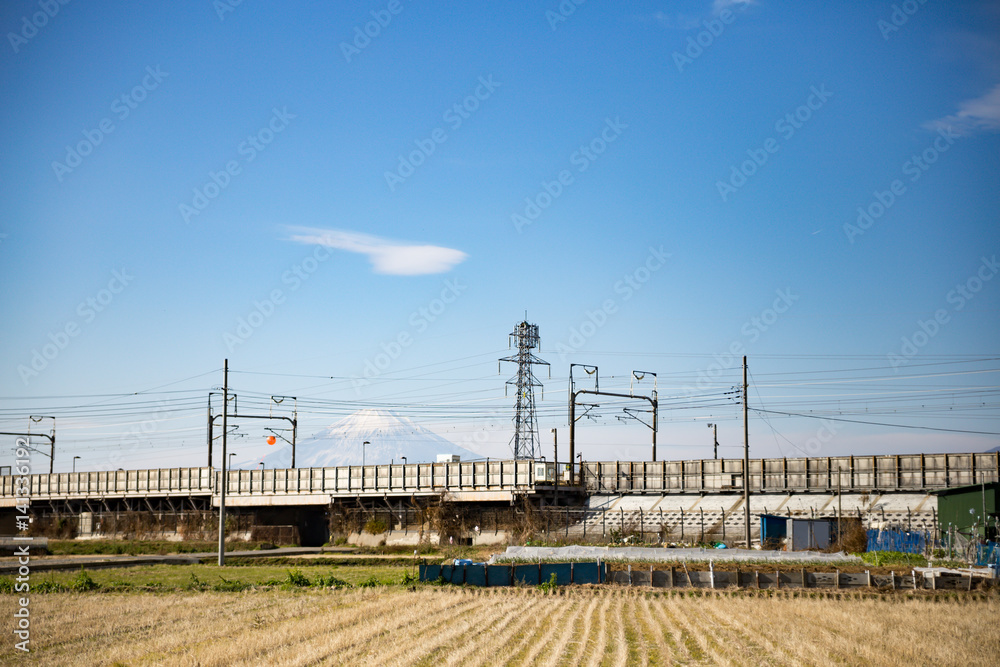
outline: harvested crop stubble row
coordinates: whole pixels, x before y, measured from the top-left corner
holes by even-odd
[[[994,621],[1000,609],[997,594],[945,598],[945,604],[926,596],[808,596],[791,593],[768,595],[713,593],[692,595],[609,588],[572,589],[550,594],[531,588],[485,590],[422,586],[337,590],[255,591],[240,593],[184,592],[164,594],[50,594],[33,596],[33,665],[139,664],[274,665],[335,664],[437,664],[582,665],[693,662],[793,664],[954,664],[958,654],[966,664],[992,664],[999,642]]]

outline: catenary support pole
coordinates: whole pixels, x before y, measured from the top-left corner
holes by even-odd
[[[208,396],[207,417],[208,422],[207,427],[207,465],[210,469],[212,466],[212,425],[211,402],[211,392]]]
[[[554,503],[558,506],[558,492],[560,469],[559,471],[558,452],[558,434],[556,428],[552,428],[551,432],[553,436],[553,448],[554,446],[553,459],[555,468],[554,491]]]
[[[751,513],[750,509],[749,450],[748,427],[748,404],[747,357],[743,356],[743,394],[744,416],[744,454],[743,469],[745,520],[745,540],[747,549],[751,549]]]
[[[224,392],[223,415],[222,452],[220,482],[219,520],[218,565],[223,567],[225,563],[225,503],[227,470],[226,472],[227,454],[227,431],[228,425],[227,421],[228,409],[228,358],[224,363]]]

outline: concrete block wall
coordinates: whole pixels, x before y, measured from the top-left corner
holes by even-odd
[[[577,520],[569,527],[568,534],[576,537],[608,535],[611,531],[640,532],[647,538],[663,534],[664,541],[680,541],[683,532],[683,540],[712,539],[741,540],[745,530],[745,515],[742,495],[712,495],[704,496],[591,496],[585,510],[570,516]],[[853,494],[839,498],[834,494],[757,494],[750,497],[752,537],[759,539],[759,513],[808,518],[835,518],[840,510],[844,517],[861,518],[865,527],[934,532],[936,500],[927,494],[899,494],[872,496]]]

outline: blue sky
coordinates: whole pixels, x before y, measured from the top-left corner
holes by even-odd
[[[570,362],[599,365],[602,388],[627,388],[632,369],[657,372],[660,398],[688,396],[688,407],[661,413],[659,458],[700,457],[710,445],[704,423],[717,422],[729,456],[741,453],[740,407],[717,396],[740,380],[737,358],[715,358],[733,347],[751,358],[751,407],[811,415],[803,418],[753,412],[750,445],[758,456],[986,449],[998,445],[997,362],[1000,132],[1000,2],[810,3],[741,2],[460,4],[391,2],[322,3],[202,2],[152,6],[107,2],[49,6],[17,0],[0,9],[3,30],[0,186],[0,341],[0,428],[21,431],[29,414],[56,414],[61,444],[56,467],[105,466],[124,441],[155,465],[201,465],[205,394],[222,383],[222,360],[229,357],[233,386],[251,396],[292,395],[328,402],[302,418],[308,432],[364,404],[387,403],[454,439],[500,456],[509,441],[512,397],[505,395],[507,335],[524,314],[541,329],[545,399],[539,402],[541,431],[566,427],[566,379]],[[587,458],[645,457],[648,430],[616,420],[622,406],[605,404],[602,417],[580,428]],[[819,416],[944,429],[939,431],[837,422],[815,452]]]

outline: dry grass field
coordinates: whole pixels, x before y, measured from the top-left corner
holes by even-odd
[[[618,588],[574,589],[547,595],[536,589],[391,588],[303,591],[253,591],[241,593],[93,594],[32,595],[32,653],[16,655],[11,644],[0,653],[5,664],[69,665],[592,665],[700,664],[775,665],[997,665],[1000,652],[999,600],[995,597],[938,596],[938,601],[924,597],[843,595],[841,600],[779,594],[772,597],[744,593],[689,596]]]

